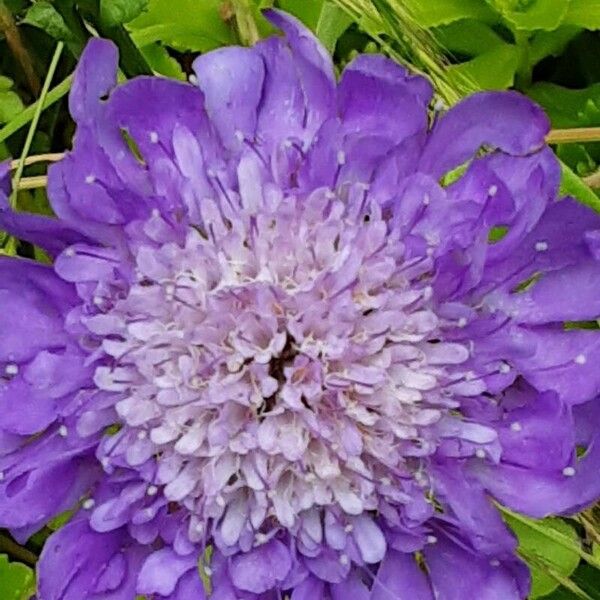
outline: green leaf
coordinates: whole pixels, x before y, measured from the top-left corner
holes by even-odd
[[[185,80],[186,78],[177,60],[170,56],[167,50],[157,42],[143,47],[139,49],[154,72],[163,76],[180,80]]]
[[[24,107],[19,95],[10,90],[0,90],[0,124],[7,123],[22,111]]]
[[[549,56],[558,56],[564,51],[569,42],[577,36],[581,29],[574,26],[562,26],[553,31],[540,31],[535,34],[531,40],[529,46],[529,62],[532,67],[543,59]]]
[[[73,41],[75,37],[65,22],[61,15],[50,2],[43,0],[32,5],[27,12],[21,23],[30,25],[44,31],[54,39],[67,42]]]
[[[351,18],[340,8],[328,2],[324,2],[322,7],[320,13],[316,27],[315,32],[317,36],[326,48],[329,53],[333,54],[337,41],[352,22]]]
[[[527,90],[527,94],[544,108],[551,120],[553,127],[560,128],[585,127],[600,125],[600,83],[578,90],[568,89],[552,83],[543,82],[534,85]]]
[[[148,5],[148,0],[100,0],[100,13],[102,22],[105,26],[110,27],[116,26],[128,23],[143,13]]]
[[[12,90],[13,82],[10,78],[0,75],[0,124],[8,122],[23,110],[24,106],[18,94]]]
[[[573,25],[591,30],[595,30],[600,28],[600,0],[571,0],[571,3],[563,22],[564,24]]]
[[[325,0],[279,0],[278,5],[281,9],[295,16],[303,22],[308,27],[315,31],[317,26],[323,6]]]
[[[127,28],[132,32],[132,39],[141,47],[145,46],[154,42],[158,42],[181,51],[197,51],[204,52],[224,45],[237,43],[233,30],[222,18],[219,11],[222,4],[221,0],[148,0],[148,10],[128,24]]]
[[[421,26],[428,28],[452,23],[464,19],[472,19],[479,20],[490,23],[497,21],[497,17],[491,9],[481,0],[404,0],[403,4]]]
[[[474,87],[478,89],[505,89],[512,86],[520,61],[520,50],[515,46],[505,43],[492,48],[487,52],[467,62],[457,65],[451,65],[448,69],[449,78],[457,85],[466,84],[470,87]]]
[[[600,582],[600,571],[588,565],[581,563],[573,574],[571,575],[570,580],[586,593],[593,600],[600,600],[600,587],[597,582]],[[576,600],[580,597],[567,588],[561,587],[551,594],[544,597],[544,600]]]
[[[577,567],[580,561],[579,548],[580,542],[576,530],[562,520],[550,518],[534,522],[535,528],[530,520],[523,517],[515,518],[505,514],[505,519],[519,540],[519,553],[527,560],[528,555],[536,559],[530,564],[532,579],[531,598],[536,598],[552,592],[558,587],[559,583],[549,572],[567,578]],[[563,535],[567,543],[558,543],[551,534],[557,532]]]
[[[569,8],[570,0],[486,0],[497,10],[498,10],[505,20],[513,29],[526,31],[547,30],[553,30],[559,27],[566,17]]]
[[[474,57],[485,53],[498,46],[507,44],[491,27],[480,21],[469,19],[464,19],[436,29],[434,33],[437,40],[446,50],[464,55]]]
[[[562,174],[560,192],[563,195],[567,195],[575,197],[578,201],[593,208],[595,211],[600,212],[600,199],[581,179],[576,173],[572,171],[570,167],[564,163],[561,163],[561,168]]]
[[[28,567],[20,563],[9,563],[7,555],[0,555],[0,597],[3,600],[28,600],[35,591],[35,579],[33,571]]]

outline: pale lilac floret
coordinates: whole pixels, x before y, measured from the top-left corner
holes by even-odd
[[[517,93],[477,93],[430,122],[431,85],[382,56],[360,56],[336,80],[330,58],[312,35],[290,17],[272,10],[268,18],[285,33],[248,48],[225,48],[201,56],[195,63],[196,85],[143,77],[116,87],[117,53],[110,41],[92,40],[81,58],[70,97],[70,110],[78,126],[73,150],[50,170],[48,190],[56,218],[14,213],[8,206],[8,166],[0,166],[0,227],[47,250],[52,266],[9,257],[0,260],[0,521],[23,541],[55,516],[75,507],[75,515],[47,541],[39,566],[39,600],[130,600],[138,594],[155,599],[210,600],[517,600],[527,597],[530,574],[516,555],[516,541],[491,500],[533,517],[576,512],[599,497],[600,335],[577,324],[600,317],[600,217],[570,198],[558,198],[559,167],[544,141],[549,122],[539,108]],[[466,172],[449,185],[443,175],[463,164]]]

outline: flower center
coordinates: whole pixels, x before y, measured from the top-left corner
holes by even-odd
[[[100,389],[117,395],[116,408],[121,425],[118,442],[104,446],[103,464],[120,461],[141,472],[155,494],[191,512],[197,531],[213,526],[222,545],[240,544],[247,536],[265,541],[281,527],[292,528],[310,511],[327,511],[342,519],[424,498],[427,489],[426,460],[445,438],[456,434],[454,389],[463,394],[482,391],[463,366],[470,356],[465,345],[443,342],[444,329],[457,324],[440,318],[431,304],[431,257],[410,255],[375,205],[353,189],[343,201],[322,189],[305,198],[284,198],[274,193],[258,206],[223,218],[205,216],[202,230],[191,229],[184,242],[143,246],[137,253],[138,278],[124,298],[115,299],[111,307],[88,320],[88,327],[101,338],[107,362],[96,370],[95,382]],[[495,441],[490,432],[476,431],[470,443],[484,445]]]

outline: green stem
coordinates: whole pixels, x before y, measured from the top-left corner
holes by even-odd
[[[240,40],[244,45],[251,46],[255,44],[260,38],[254,17],[248,0],[232,0],[235,14],[237,27]]]
[[[43,108],[44,100],[48,94],[51,82],[55,72],[64,47],[64,43],[59,41],[54,52],[42,89],[41,93],[36,105],[30,126],[16,171],[13,181],[13,192],[11,196],[11,206],[16,209],[16,204],[19,185],[23,172],[25,166],[25,162],[31,146],[33,139]]]
[[[517,89],[524,90],[530,87],[532,82],[532,67],[530,55],[530,40],[529,33],[516,30],[514,34],[515,41],[520,53],[519,64],[516,75],[517,75]]]
[[[20,546],[7,536],[0,534],[0,552],[7,554],[11,558],[15,559],[27,565],[34,566],[39,558],[34,553],[27,549]]]

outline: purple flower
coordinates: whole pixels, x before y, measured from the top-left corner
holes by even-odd
[[[52,267],[9,257],[0,261],[0,524],[23,540],[57,514],[76,506],[76,515],[47,541],[39,566],[40,600],[130,600],[138,594],[174,600],[433,600],[507,600],[527,597],[529,572],[515,554],[516,541],[491,500],[533,517],[577,511],[599,497],[600,336],[586,328],[563,325],[600,316],[600,217],[571,199],[558,199],[559,167],[543,141],[549,125],[540,109],[516,93],[477,93],[429,124],[430,85],[382,56],[361,56],[351,63],[336,84],[330,59],[312,35],[283,13],[269,12],[269,19],[286,33],[250,48],[228,48],[202,55],[195,63],[197,85],[143,77],[116,87],[117,52],[109,41],[92,40],[81,59],[69,103],[78,127],[73,150],[50,170],[48,188],[56,219],[10,212],[3,184],[1,227],[46,249],[55,259]],[[468,161],[465,173],[451,185],[440,185],[442,175]]]

